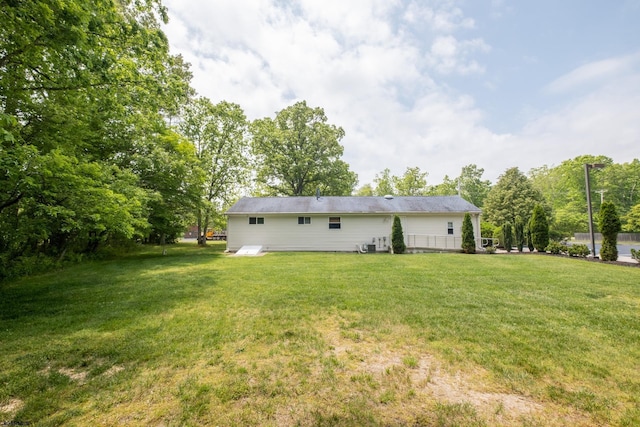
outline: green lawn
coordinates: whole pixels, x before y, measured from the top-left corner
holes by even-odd
[[[53,273],[0,284],[0,425],[166,425],[455,426],[640,425],[640,269],[541,255],[386,254],[272,253],[258,257],[232,257],[222,253],[224,246],[216,244],[204,248],[183,244],[171,247],[163,257],[159,248],[148,248],[118,260],[90,262]]]

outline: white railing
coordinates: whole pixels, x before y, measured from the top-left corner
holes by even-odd
[[[461,249],[462,245],[462,236],[442,235],[407,234],[406,239],[407,248],[412,249],[443,249],[452,250]],[[498,245],[497,239],[480,237],[475,239],[477,248]]]

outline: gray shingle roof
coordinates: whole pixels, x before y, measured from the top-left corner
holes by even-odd
[[[227,215],[240,214],[261,214],[294,213],[321,214],[338,213],[342,214],[355,213],[416,213],[420,212],[439,213],[462,213],[466,212],[475,213],[481,213],[479,208],[458,196],[395,197],[389,200],[384,197],[359,197],[351,196],[345,197],[330,196],[321,198],[311,197],[269,197],[259,198],[245,197],[241,199],[227,211]]]

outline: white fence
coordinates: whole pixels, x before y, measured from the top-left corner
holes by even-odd
[[[407,234],[406,239],[406,244],[408,249],[431,249],[454,250],[461,249],[462,245],[462,236],[442,235],[433,235],[411,234]],[[476,247],[496,246],[498,243],[497,239],[485,238],[479,237],[481,238],[476,238]]]

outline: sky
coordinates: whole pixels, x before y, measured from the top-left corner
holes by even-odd
[[[173,54],[181,54],[191,66],[195,91],[214,102],[227,101],[240,104],[249,120],[270,117],[301,100],[324,110],[329,123],[345,129],[343,158],[359,176],[359,186],[372,182],[386,167],[395,175],[402,175],[408,167],[420,167],[430,186],[439,184],[445,175],[455,179],[465,165],[474,164],[485,170],[483,178],[495,182],[508,168],[517,167],[524,173],[544,165],[552,167],[583,154],[605,155],[620,164],[640,157],[640,0],[164,0],[171,21],[164,27]]]

